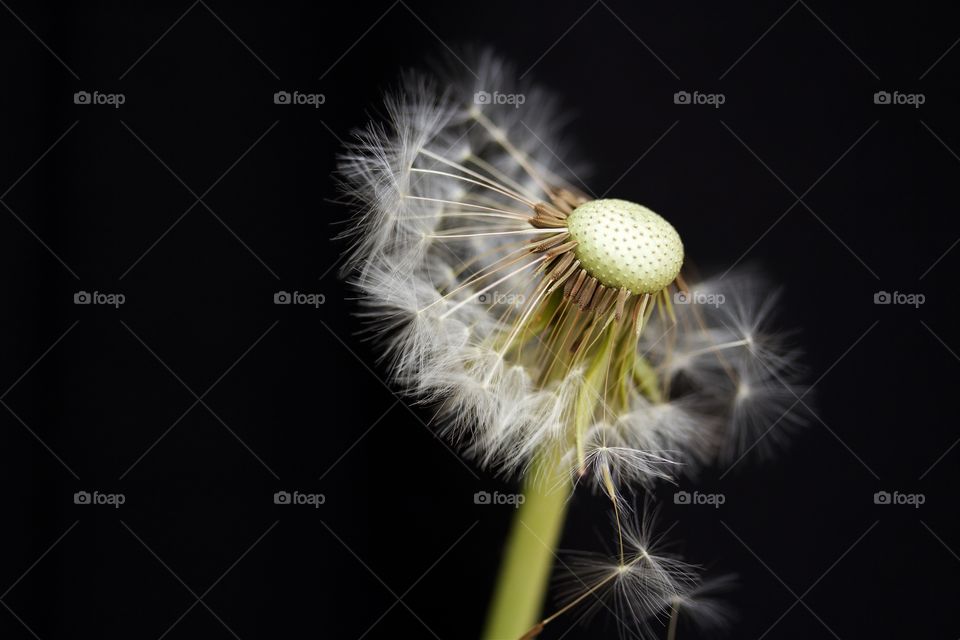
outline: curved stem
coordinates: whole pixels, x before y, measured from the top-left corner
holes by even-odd
[[[544,602],[555,557],[555,551],[565,519],[567,500],[572,490],[572,485],[568,476],[558,464],[553,456],[538,459],[529,471],[524,486],[524,502],[516,511],[502,561],[483,636],[483,640],[516,640],[525,634],[539,619]]]

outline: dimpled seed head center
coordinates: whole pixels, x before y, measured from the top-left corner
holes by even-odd
[[[567,219],[569,234],[578,242],[576,254],[583,268],[605,286],[617,288],[623,287],[634,293],[656,293],[671,283],[678,276],[683,260],[683,245],[675,228],[663,218],[646,207],[627,201],[615,199],[600,199],[587,202],[575,209]]]

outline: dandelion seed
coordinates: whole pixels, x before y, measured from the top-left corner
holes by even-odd
[[[623,635],[638,635],[642,638],[656,638],[656,626],[666,623],[673,604],[687,601],[696,593],[699,583],[699,568],[665,551],[663,539],[652,532],[656,515],[646,506],[631,518],[621,518],[615,524],[622,529],[623,549],[608,555],[580,552],[569,554],[565,564],[568,570],[560,580],[560,593],[566,604],[534,627],[537,633],[561,615],[578,606],[585,607],[587,617],[601,609],[611,609]]]

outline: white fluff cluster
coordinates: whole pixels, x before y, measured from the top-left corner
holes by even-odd
[[[575,188],[570,166],[578,166],[564,150],[554,101],[540,89],[514,82],[511,68],[488,53],[472,63],[478,79],[466,73],[407,76],[400,90],[386,101],[386,122],[370,124],[341,157],[340,175],[346,197],[359,212],[347,235],[353,243],[346,271],[363,296],[364,316],[381,339],[395,380],[417,398],[443,406],[443,431],[484,467],[506,472],[522,470],[535,453],[556,447],[574,462],[567,426],[585,369],[579,365],[542,385],[544,346],[505,350],[500,346],[524,309],[523,302],[536,291],[538,255],[517,253],[524,243],[541,238],[518,213],[521,204],[548,200],[550,187]],[[767,327],[777,299],[759,290],[756,277],[742,274],[692,286],[685,294],[674,294],[673,316],[654,314],[637,345],[652,375],[646,383],[630,380],[625,408],[599,414],[589,431],[584,458],[598,479],[609,473],[617,482],[645,482],[720,457],[730,461],[761,443],[763,449],[797,421],[791,406],[803,391],[795,385],[794,354]],[[483,99],[483,95],[524,96],[522,105]]]
[[[662,626],[674,628],[678,621],[672,618],[683,617],[700,630],[717,630],[727,626],[732,618],[732,613],[721,598],[735,586],[735,575],[720,574],[707,579],[700,578],[701,567],[690,564],[668,550],[666,541],[652,530],[657,514],[647,505],[633,517],[617,523],[623,538],[621,551],[604,555],[593,553],[571,553],[566,562],[568,570],[558,581],[561,601],[582,605],[584,618],[605,608],[614,615],[623,637],[662,638]]]
[[[677,297],[683,302],[676,305],[678,331],[660,324],[643,335],[640,347],[650,352],[657,363],[659,376],[674,398],[670,403],[687,403],[687,415],[694,416],[695,425],[687,425],[697,433],[687,435],[688,450],[700,464],[716,459],[730,465],[751,452],[763,457],[771,454],[790,432],[804,423],[807,386],[802,383],[804,371],[799,365],[801,352],[790,344],[789,336],[772,327],[779,295],[769,289],[761,276],[750,272],[740,272],[694,284],[687,293]]]

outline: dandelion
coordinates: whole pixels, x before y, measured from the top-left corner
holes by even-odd
[[[587,483],[611,500],[617,529],[619,574],[610,580],[631,620],[642,621],[655,602],[682,595],[675,573],[688,573],[678,564],[654,559],[644,538],[633,535],[626,493],[718,459],[731,460],[766,441],[771,424],[793,425],[797,420],[777,417],[803,392],[796,385],[796,353],[768,329],[775,303],[761,291],[755,276],[738,275],[690,286],[682,274],[685,250],[677,229],[661,215],[640,204],[617,198],[595,198],[577,186],[582,170],[561,143],[559,113],[552,98],[540,89],[514,81],[511,68],[488,52],[472,60],[476,78],[443,72],[407,75],[399,91],[387,99],[385,122],[370,124],[342,154],[339,171],[345,197],[357,214],[344,235],[352,243],[344,272],[361,294],[362,310],[395,383],[415,397],[440,407],[442,432],[480,466],[499,474],[524,477],[526,497],[508,542],[485,637],[516,638],[527,632],[539,617],[570,493],[576,484]],[[490,100],[490,90],[524,99]],[[720,304],[698,304],[702,296]]]

